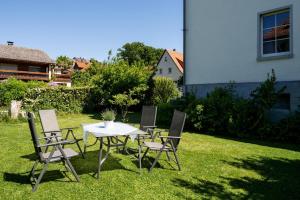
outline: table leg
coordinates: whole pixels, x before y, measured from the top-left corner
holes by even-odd
[[[103,137],[101,137],[100,139],[99,137],[100,143],[99,157],[98,160],[99,158],[98,168],[97,179],[99,179],[101,168],[103,164],[108,157],[110,149],[110,137],[107,137],[107,142],[108,140],[107,146],[107,150],[105,155],[103,159],[102,160],[103,148]]]
[[[85,142],[84,145],[84,152],[82,153],[86,154],[86,150],[87,146]]]
[[[141,149],[140,138],[138,134],[138,158],[139,162],[140,174],[141,172],[142,167],[141,156]]]
[[[124,153],[130,154],[129,153],[127,150],[127,144],[129,137],[130,136],[126,136],[124,141],[123,152]]]
[[[99,179],[100,169],[101,171],[102,160],[103,146],[103,139],[101,136],[100,141],[100,146],[98,158],[98,166],[97,179]]]

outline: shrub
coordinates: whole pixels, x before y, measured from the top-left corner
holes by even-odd
[[[72,75],[71,80],[72,78],[72,85],[76,87],[84,87],[89,86],[93,87],[93,80],[96,75],[101,73],[103,68],[105,67],[105,64],[98,61],[94,59],[92,59],[91,58],[89,67],[85,70],[79,71],[75,71]]]
[[[168,103],[171,100],[179,97],[180,96],[180,92],[177,87],[173,80],[169,78],[165,77],[157,77],[155,78],[154,79],[153,100],[154,104]]]
[[[273,70],[271,75],[268,74],[267,80],[264,82],[251,93],[251,97],[248,99],[241,98],[236,95],[233,85],[227,88],[217,88],[205,97],[201,99],[193,105],[187,110],[188,115],[188,119],[196,129],[214,134],[228,134],[238,136],[258,136],[261,138],[271,138],[275,127],[271,124],[267,118],[267,112],[274,106],[278,99],[279,95],[283,92],[285,88],[280,88],[278,91],[275,87],[276,77]]]
[[[70,113],[79,113],[84,111],[90,108],[90,90],[92,89],[83,87],[79,88],[55,87],[51,87],[47,88],[36,88],[32,89],[24,96],[23,101],[23,107],[27,110],[31,110],[35,111],[41,109],[45,109],[54,108],[58,111]]]
[[[120,110],[121,111],[122,119],[124,122],[127,121],[127,117],[128,109],[129,107],[135,105],[139,103],[139,101],[138,99],[134,99],[132,98],[132,94],[134,94],[134,91],[130,91],[130,93],[129,94],[123,93],[125,94],[120,94],[114,95],[112,100],[110,100],[110,103],[117,106]]]
[[[191,112],[191,116],[195,117],[189,119],[194,123],[194,127],[200,130],[206,131],[210,133],[218,134],[227,133],[229,124],[232,119],[232,114],[235,97],[234,95],[234,91],[232,87],[228,87],[226,88],[217,88],[209,94],[208,94],[206,98],[201,99]]]
[[[92,76],[87,72],[83,71],[75,71],[77,72],[73,72],[71,78],[72,82],[72,86],[79,87],[83,86],[87,86],[91,85],[91,80]]]
[[[12,100],[22,100],[23,97],[29,89],[34,88],[42,87],[46,87],[46,83],[37,81],[33,81],[25,82],[14,78],[10,78],[0,83],[0,106],[8,106]]]
[[[239,98],[235,102],[233,110],[233,118],[232,127],[230,131],[236,134],[241,135],[241,134],[248,135],[252,135],[257,134],[260,138],[270,137],[269,134],[271,126],[269,121],[267,117],[267,112],[275,105],[278,100],[279,96],[285,91],[285,86],[277,90],[275,87],[276,81],[276,77],[274,72],[272,69],[272,73],[268,75],[266,80],[258,86],[255,90],[251,92],[251,98],[247,99],[243,99]]]
[[[298,112],[294,114],[285,119],[281,120],[278,124],[274,124],[272,128],[272,136],[277,139],[284,141],[287,141],[296,143],[300,143],[300,113]]]

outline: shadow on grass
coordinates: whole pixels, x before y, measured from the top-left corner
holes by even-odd
[[[17,183],[20,184],[31,184],[31,182],[29,176],[28,177],[29,172],[21,173],[14,173],[4,172],[3,179],[4,181]],[[63,179],[65,177],[64,173],[59,170],[52,170],[46,172],[42,180],[42,182],[57,181],[59,181],[59,179]],[[35,176],[38,177],[40,173],[36,173]]]
[[[176,186],[183,187],[190,190],[195,193],[195,195],[200,197],[203,199],[213,199],[211,198],[226,199],[228,200],[233,199],[240,199],[240,196],[233,194],[230,192],[226,191],[225,187],[221,184],[216,183],[209,181],[197,178],[196,179],[195,177],[193,181],[188,181],[183,179],[175,178],[172,183],[176,185]],[[177,195],[182,198],[187,199],[200,199],[198,198],[189,197],[183,194],[179,193]]]
[[[269,140],[265,141],[262,139],[257,138],[253,137],[244,138],[238,137],[233,137],[235,136],[229,137],[231,136],[213,135],[208,133],[208,134],[203,133],[203,135],[207,135],[212,136],[216,138],[221,138],[223,139],[235,141],[244,143],[253,144],[275,148],[285,149],[295,151],[300,152],[300,145],[286,142],[282,142]]]
[[[204,199],[209,199],[213,198],[222,199],[275,199],[300,199],[300,175],[299,171],[300,167],[300,160],[291,160],[279,158],[272,159],[264,157],[255,158],[237,159],[233,162],[223,161],[225,165],[229,165],[241,169],[255,172],[260,177],[256,178],[251,176],[235,177],[229,177],[219,176],[222,180],[221,183],[216,183],[206,180],[195,178],[191,181],[177,178],[173,180],[175,185],[178,186],[183,187],[192,191],[197,195],[201,196]],[[242,191],[244,192],[234,193],[227,189],[230,188],[236,191]],[[183,197],[182,193],[177,195]],[[185,197],[191,199],[191,197]]]
[[[85,155],[85,159],[78,157],[72,161],[72,163],[76,171],[79,175],[84,174],[88,174],[97,172],[98,166],[98,156],[99,150],[94,150],[96,151],[87,151]],[[124,167],[121,163],[121,159],[113,156],[113,154],[109,154],[108,157],[103,164],[101,168],[101,171],[110,171],[122,169],[129,171],[133,171]],[[107,151],[103,150],[103,155],[105,155]]]
[[[260,157],[256,158],[237,159],[233,162],[224,161],[224,163],[235,167],[244,169],[254,171],[261,176],[260,180],[252,177],[230,178],[222,177],[227,180],[230,186],[235,189],[244,189],[247,193],[244,198],[251,199],[300,199],[300,175],[299,171],[300,167],[300,160],[292,160],[280,158],[275,158],[271,159],[266,157]]]
[[[78,175],[89,174],[93,177],[96,171],[97,173],[98,165],[98,157],[99,150],[93,151],[87,151],[85,155],[86,155],[85,160],[79,156],[75,157],[70,160],[74,168]],[[114,170],[123,169],[128,171],[132,171],[124,167],[121,163],[120,164],[121,159],[115,157],[110,153],[107,159],[102,166],[101,171],[110,171]],[[12,173],[4,172],[4,181],[16,182],[22,184],[26,184],[30,183],[28,174],[30,172],[20,173]],[[65,177],[71,180],[72,174],[65,173],[65,171],[56,170],[52,170],[46,172],[41,182],[54,181]],[[34,161],[36,157],[35,153],[21,156],[23,158],[28,159]],[[103,154],[105,155],[106,151],[104,149]],[[56,162],[56,164],[61,164],[61,162]],[[36,177],[40,174],[36,173]],[[51,162],[50,165],[54,165]]]

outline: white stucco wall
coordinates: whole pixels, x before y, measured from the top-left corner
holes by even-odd
[[[160,61],[157,66],[157,71],[155,77],[162,76],[171,78],[174,81],[178,81],[182,74],[179,70],[169,54],[165,51],[165,52],[162,57]],[[172,70],[172,72],[170,74],[168,68],[171,68]],[[162,69],[162,74],[160,74],[160,69]],[[165,61],[165,59],[166,57],[167,61]]]
[[[300,0],[186,0],[186,22],[185,59],[186,65],[185,69],[186,77],[186,84],[227,83],[230,81],[243,82],[258,82],[266,79],[266,74],[270,72],[274,68],[279,81],[287,81],[300,80]],[[257,18],[258,13],[269,10],[278,8],[293,5],[293,49],[294,57],[290,59],[275,60],[269,61],[257,61],[257,33],[258,29]]]

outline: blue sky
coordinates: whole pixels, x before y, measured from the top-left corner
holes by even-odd
[[[139,41],[155,47],[171,49],[175,48],[179,51],[183,50],[182,43],[182,0],[75,0],[50,0],[46,1],[36,0],[1,0],[0,25],[1,23],[0,39],[0,43],[3,44],[8,40],[14,41],[16,46],[21,46],[41,49],[45,51],[54,59],[60,55],[66,55],[71,57],[78,56],[87,58],[106,59],[107,53],[111,48],[115,54],[117,49],[127,42]]]

